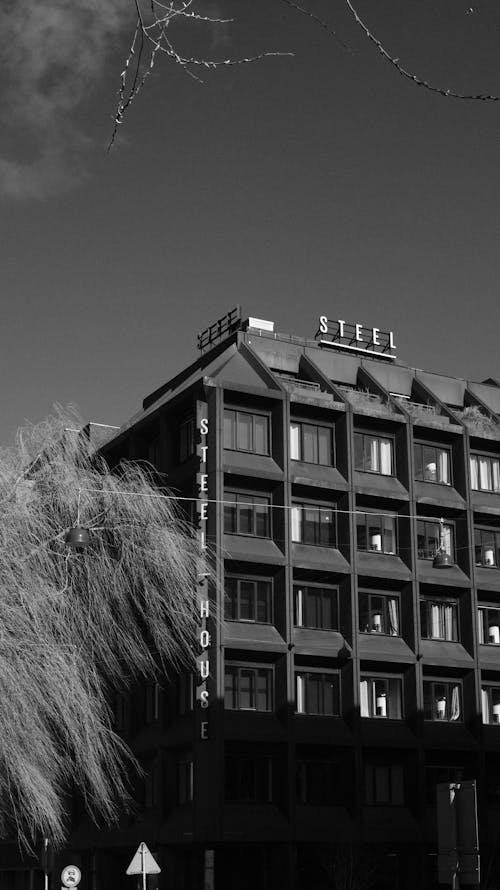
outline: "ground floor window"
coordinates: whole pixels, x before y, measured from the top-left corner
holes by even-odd
[[[365,772],[364,801],[366,805],[393,806],[402,806],[404,802],[404,774],[402,764],[392,763],[365,763]]]

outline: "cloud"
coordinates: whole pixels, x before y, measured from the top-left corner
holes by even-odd
[[[0,45],[4,74],[4,84],[0,114],[4,127],[15,136],[19,150],[13,160],[11,153],[0,158],[0,195],[16,198],[41,198],[73,186],[84,177],[84,157],[88,141],[75,122],[73,112],[86,98],[102,74],[113,38],[133,23],[134,8],[130,0],[3,0],[0,10]],[[26,133],[35,145],[35,158],[28,161],[19,160]]]
[[[85,178],[85,172],[80,152],[71,151],[69,140],[65,135],[58,144],[51,138],[43,138],[39,147],[39,155],[31,162],[22,162],[0,156],[0,196],[17,200],[40,199],[66,191],[81,183]],[[72,166],[70,161],[71,157],[75,158]]]

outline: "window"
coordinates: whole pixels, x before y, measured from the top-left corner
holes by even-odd
[[[440,546],[440,525],[439,521],[417,520],[417,540],[418,558],[423,559],[433,559],[435,556]],[[454,529],[452,525],[448,523],[444,523],[442,535],[444,550],[454,559]]]
[[[224,531],[230,534],[247,535],[261,537],[270,537],[270,517],[269,512],[270,498],[246,493],[235,493],[227,492],[225,496],[224,513]]]
[[[114,705],[113,709],[114,727],[118,733],[125,730],[127,723],[127,711],[128,697],[125,693],[117,692],[114,697]]]
[[[354,433],[355,455],[355,469],[359,471],[378,473],[384,475],[393,475],[394,471],[393,464],[393,441],[392,439],[361,433]]]
[[[436,681],[424,681],[423,685],[424,703],[424,719],[428,721],[453,722],[462,722],[461,690],[461,686],[458,682]]]
[[[226,709],[239,710],[271,711],[273,706],[272,699],[272,668],[256,666],[238,665],[228,663],[225,670],[225,705]]]
[[[500,532],[492,530],[475,528],[474,532],[475,542],[475,563],[477,566],[496,567],[500,566]]]
[[[182,716],[188,714],[193,710],[194,698],[194,679],[192,673],[179,674],[177,691],[178,693],[178,713]]]
[[[483,686],[481,690],[482,719],[484,724],[500,724],[500,686]]]
[[[225,759],[225,798],[227,802],[250,803],[267,803],[273,800],[272,774],[272,758],[268,756],[246,757],[228,755]]]
[[[162,450],[161,452],[161,440],[159,434],[147,443],[147,458],[148,462],[152,464],[156,470],[160,466]]]
[[[365,768],[364,803],[369,806],[377,805],[382,806],[404,806],[404,777],[402,764],[371,763],[367,762]]]
[[[337,674],[329,672],[297,671],[295,676],[296,682],[296,713],[301,714],[331,716],[339,716],[339,679]]]
[[[145,693],[145,719],[146,723],[151,723],[159,719],[160,697],[160,687],[158,683],[146,684]]]
[[[268,455],[270,451],[269,426],[269,416],[262,414],[258,414],[230,409],[224,409],[224,449],[243,451],[259,454]]]
[[[178,762],[178,767],[177,771],[178,775],[178,801],[180,805],[193,801],[193,761],[191,756],[186,755],[180,758]]]
[[[303,627],[327,630],[334,630],[338,628],[338,592],[337,588],[314,586],[301,586],[294,586],[294,623],[296,627]]]
[[[500,458],[484,455],[471,455],[470,460],[471,485],[472,489],[486,491],[500,492]]]
[[[194,452],[194,423],[192,418],[188,418],[179,424],[179,437],[178,442],[179,462],[183,462],[189,458]]]
[[[293,542],[323,546],[335,546],[334,509],[317,505],[297,504],[292,506],[291,513],[291,530]]]
[[[416,443],[414,447],[415,461],[415,479],[422,481],[450,485],[451,483],[451,454],[449,449],[430,445]]]
[[[428,806],[436,806],[437,802],[437,785],[443,783],[454,783],[461,782],[464,778],[464,766],[435,765],[426,765],[425,770],[426,802]]]
[[[359,628],[362,633],[376,633],[394,636],[399,636],[400,632],[399,625],[399,601],[397,597],[385,594],[360,592],[359,597]]]
[[[143,800],[145,809],[152,809],[158,806],[160,795],[160,774],[158,762],[153,762],[146,766],[146,769],[144,777]]]
[[[332,761],[316,760],[298,760],[296,767],[296,785],[297,803],[303,805],[332,805],[339,801],[339,787],[341,783],[338,764]]]
[[[260,623],[272,623],[272,579],[250,579],[226,577],[225,586],[226,597],[225,604],[225,619],[229,620]]]
[[[429,639],[452,641],[458,641],[458,606],[456,602],[439,601],[428,599],[421,599],[420,604],[421,634],[422,638]]]
[[[496,752],[490,755],[486,754],[485,772],[487,779],[487,796],[488,806],[497,809],[500,807],[500,767],[498,761],[498,756]]]
[[[290,458],[294,460],[329,466],[333,466],[333,431],[331,427],[321,426],[300,422],[292,421],[290,425]]]
[[[356,516],[357,536],[357,549],[364,551],[377,552],[394,555],[396,551],[396,518],[392,516],[383,514],[373,514],[369,512],[358,512]]]
[[[478,628],[479,636],[479,643],[485,645],[500,645],[500,609],[491,607],[479,607],[479,614]]]
[[[397,678],[377,677],[362,677],[360,684],[360,708],[362,717],[402,719],[402,703],[401,680]]]

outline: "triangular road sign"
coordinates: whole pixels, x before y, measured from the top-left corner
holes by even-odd
[[[153,856],[144,842],[141,842],[131,862],[126,871],[126,875],[157,874],[161,872],[161,869],[155,860]]]

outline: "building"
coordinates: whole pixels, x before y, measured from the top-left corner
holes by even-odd
[[[108,833],[94,828],[83,816],[70,844],[91,889],[135,887],[123,873],[140,840],[146,842],[163,868],[156,886],[181,890],[275,890],[325,890],[330,887],[388,890],[437,889],[436,783],[476,779],[483,874],[496,872],[500,821],[500,384],[492,379],[479,383],[410,368],[395,357],[394,334],[321,317],[317,336],[307,339],[275,332],[272,322],[243,318],[236,309],[199,336],[200,358],[144,400],[142,411],[102,448],[112,467],[122,459],[149,459],[204,537],[218,574],[217,603],[200,570],[200,657],[197,675],[175,677],[116,701],[117,724],[142,761],[147,774],[136,791],[141,808]]]

